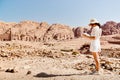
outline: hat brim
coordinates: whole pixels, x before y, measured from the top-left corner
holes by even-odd
[[[95,23],[89,23],[89,25],[94,24],[101,24],[97,22]]]

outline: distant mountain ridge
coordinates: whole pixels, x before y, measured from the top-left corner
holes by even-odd
[[[22,21],[18,23],[10,22],[11,23],[4,22],[0,22],[0,40],[3,41],[17,40],[28,41],[40,41],[57,40],[68,40],[72,39],[76,37],[77,38],[82,36],[80,35],[84,32],[90,33],[92,31],[82,27],[73,27],[73,28],[67,25],[59,24],[53,24],[51,25],[46,22],[42,22],[28,21]],[[113,21],[109,21],[107,22],[101,26],[102,30],[102,35],[107,35],[120,34],[120,23],[117,23]]]
[[[3,41],[17,40],[26,41],[41,41],[56,40],[65,40],[72,39],[74,38],[74,34],[71,28],[72,27],[70,27],[66,25],[58,24],[54,24],[50,25],[46,22],[42,22],[38,23],[40,22],[30,21],[22,21],[18,23],[12,23],[0,22],[0,40]]]

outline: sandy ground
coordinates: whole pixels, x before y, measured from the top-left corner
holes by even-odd
[[[19,71],[15,73],[11,73],[3,71],[0,72],[0,80],[118,80],[120,79],[120,75],[117,75],[109,71],[104,70],[104,73],[101,75],[93,75],[89,74],[92,73],[87,69],[86,68],[82,70],[79,70],[75,69],[75,65],[78,63],[84,62],[88,63],[94,61],[91,59],[88,60],[84,55],[82,55],[78,57],[75,57],[67,59],[59,59],[45,58],[35,57],[29,58],[15,59],[11,61],[5,60],[6,61],[1,61],[2,65],[2,70],[5,70],[9,68],[15,68],[16,71]],[[32,71],[30,72],[32,73],[27,75],[27,74],[28,71]],[[86,61],[80,59],[80,58],[84,58]]]
[[[75,50],[85,43],[89,43],[89,41],[82,39],[75,39],[70,41],[56,42],[52,42],[42,43],[36,42],[38,43],[32,42],[11,42],[1,42],[3,45],[7,43],[8,44],[12,45],[13,43],[17,44],[18,43],[23,45],[23,44],[28,46],[29,44],[29,47],[25,48],[28,50],[30,47],[30,52],[33,48],[34,50],[39,49],[44,49],[49,50],[58,51],[57,53],[61,52],[68,55],[64,55],[59,57],[49,57],[38,55],[34,55],[18,57],[0,57],[0,80],[120,80],[120,58],[110,58],[105,56],[101,56],[101,64],[102,62],[102,61],[107,62],[108,62],[112,65],[115,64],[114,68],[117,68],[114,70],[110,70],[106,68],[103,68],[103,74],[98,75],[96,74],[91,74],[93,69],[95,69],[94,65],[94,61],[92,55],[88,54],[80,54],[72,55],[72,52],[74,51],[61,51],[61,49],[68,50],[72,49]],[[120,48],[120,46],[118,45],[106,44],[108,45],[102,45],[103,48],[109,48],[113,47],[116,48]],[[6,72],[7,69],[12,69],[14,70],[13,74],[12,72]],[[22,48],[22,50],[20,47],[20,50],[26,51]],[[3,49],[2,47],[1,51]],[[16,49],[15,47],[14,49]],[[116,70],[118,71],[115,71]]]

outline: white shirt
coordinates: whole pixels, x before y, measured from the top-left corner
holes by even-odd
[[[101,52],[100,39],[102,31],[97,25],[95,28],[94,26],[91,33],[92,34],[90,35],[95,37],[95,40],[92,40],[90,46],[90,51],[93,52]]]

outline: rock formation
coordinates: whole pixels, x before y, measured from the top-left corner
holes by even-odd
[[[57,40],[67,40],[75,38],[73,37],[79,38],[83,32],[85,32],[89,34],[90,34],[91,30],[86,29],[88,28],[78,27],[71,29],[69,26],[60,24],[54,24],[50,25],[46,22],[40,22],[42,23],[31,21],[22,21],[18,23],[12,23],[0,22],[0,40],[3,41],[15,40],[30,41],[40,41]],[[102,30],[102,35],[107,35],[120,34],[120,23],[117,23],[113,21],[109,21],[107,22],[101,26]]]
[[[119,32],[120,26],[120,25],[115,22],[111,21],[106,22],[104,25],[101,26],[102,30],[102,34],[105,35],[109,35],[118,34],[120,31]]]
[[[102,30],[102,35],[107,35],[120,34],[120,23],[117,23],[113,21],[109,21],[107,22],[101,26]],[[77,37],[81,37],[81,32],[86,32],[90,34],[91,30],[89,30],[86,28],[81,29],[81,27],[76,27],[78,28],[73,28],[74,36]]]
[[[77,28],[73,28],[74,35],[77,39],[78,38],[82,36],[82,33],[86,33],[90,34],[91,30],[86,29],[88,28],[79,27],[75,27]]]
[[[80,27],[76,27],[78,28],[73,28],[74,36],[78,38],[79,37],[81,37],[82,32],[83,34],[84,28]]]
[[[40,26],[39,25],[39,23],[31,21],[23,21],[19,23],[12,27],[12,40],[19,40],[30,41],[34,41],[34,35],[36,27]]]
[[[44,37],[49,27],[49,24],[45,22],[41,22],[40,24],[35,30],[34,37],[35,35],[35,41],[44,41]]]
[[[52,39],[59,40],[66,40],[73,39],[74,38],[74,34],[72,30],[69,26],[58,24],[54,24],[50,26],[45,35],[44,40],[54,40]]]
[[[48,23],[44,22],[38,23],[40,22],[28,21],[22,21],[19,23],[9,23],[9,24],[4,22],[0,22],[0,40],[4,41],[7,40],[14,40],[29,41],[41,41],[56,40],[63,40],[70,39],[74,38],[74,34],[72,30],[69,26],[59,24],[55,24],[49,25]]]
[[[15,23],[10,23],[0,22],[0,40],[3,41],[7,41],[11,40],[11,27],[13,27],[13,26],[17,24]]]

